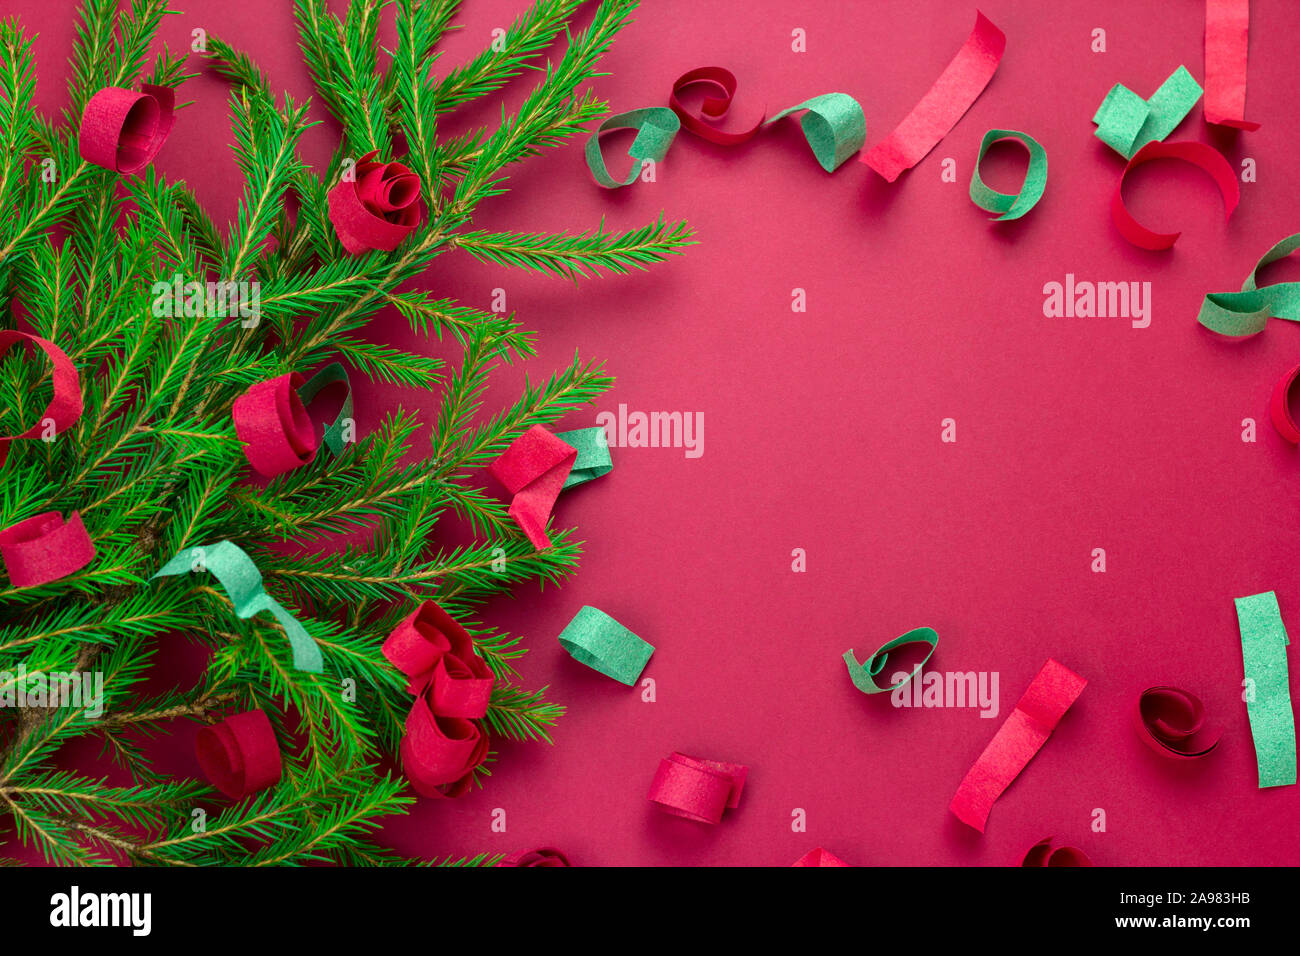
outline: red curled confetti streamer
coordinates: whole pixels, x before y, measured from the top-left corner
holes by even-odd
[[[304,400],[309,402],[324,389],[341,386],[346,392],[337,420],[325,428],[323,440],[335,454],[341,454],[345,446],[343,439],[343,423],[352,416],[352,395],[346,373],[339,363],[327,367],[305,382],[300,372],[289,373],[252,385],[234,401],[231,412],[237,436],[244,445],[244,453],[251,466],[265,477],[272,478],[313,461],[322,441],[306,411]]]
[[[724,811],[738,806],[748,771],[747,767],[739,764],[699,759],[675,752],[661,761],[652,782],[647,798],[666,813],[699,822],[714,824],[720,822]]]
[[[488,740],[479,727],[470,720],[456,717],[439,717],[430,707],[424,695],[416,699],[406,721],[405,734],[399,747],[404,772],[418,793],[435,798],[456,798],[467,792],[471,784],[473,771],[487,756]]]
[[[790,866],[794,867],[850,867],[850,865],[822,848],[818,847],[810,851]]]
[[[1249,0],[1207,0],[1205,34],[1205,83],[1204,116],[1207,123],[1226,126],[1248,131],[1258,130],[1260,124],[1244,120],[1247,83],[1249,16]]]
[[[435,602],[431,600],[425,602],[398,625],[384,642],[381,653],[409,679],[408,692],[418,695],[428,692],[432,711],[440,716],[466,718],[482,718],[486,713],[494,681],[492,671],[475,650],[469,632]]]
[[[202,728],[196,739],[196,755],[205,775],[215,787],[232,800],[239,800],[272,786],[280,780],[282,771],[281,755],[270,720],[262,710],[254,710],[231,716],[217,725]]]
[[[545,530],[553,506],[576,460],[577,450],[538,424],[518,437],[488,469],[513,497],[508,513],[512,516],[536,548],[549,547],[551,542]]]
[[[25,342],[40,348],[49,358],[53,366],[53,396],[35,424],[17,435],[7,436],[0,435],[0,466],[7,460],[9,443],[16,440],[45,438],[48,428],[53,430],[49,434],[57,434],[69,428],[81,416],[83,405],[78,372],[66,353],[49,340],[13,330],[0,330],[0,356],[4,355],[16,343]]]
[[[144,84],[139,92],[118,87],[104,87],[92,96],[84,109],[79,131],[79,150],[83,160],[109,170],[128,175],[138,172],[151,162],[160,150],[174,123],[174,91],[169,87]]]
[[[376,151],[371,151],[356,163],[353,181],[341,181],[328,193],[328,216],[344,249],[352,256],[373,250],[392,251],[419,226],[422,216],[420,199],[421,181],[418,175],[400,162],[375,162]]]
[[[34,587],[60,579],[91,564],[97,553],[78,512],[72,512],[66,522],[58,512],[45,512],[0,530],[0,557],[14,587],[21,588]]]
[[[754,137],[763,125],[762,115],[751,129],[737,131],[724,131],[711,124],[723,119],[729,110],[734,99],[737,87],[737,79],[729,70],[714,65],[689,71],[678,78],[673,84],[668,106],[678,115],[684,129],[708,141],[721,145],[737,145]],[[689,86],[706,84],[721,91],[722,96],[705,98],[701,106],[701,115],[697,116],[689,111],[679,98],[679,93]]]
[[[1285,440],[1294,444],[1300,444],[1300,426],[1296,422],[1290,409],[1290,396],[1300,372],[1300,365],[1297,365],[1278,381],[1271,396],[1270,405],[1271,418],[1276,429]]]
[[[965,823],[982,833],[993,804],[1045,743],[1063,716],[1087,684],[1086,680],[1050,658],[1029,686],[1015,708],[963,779],[950,805],[950,810]]]
[[[1135,727],[1142,740],[1154,751],[1164,757],[1181,760],[1198,759],[1211,753],[1219,744],[1222,732],[1218,728],[1205,728],[1204,705],[1197,696],[1180,688],[1169,686],[1157,686],[1143,690],[1135,701],[1132,715]]]
[[[558,849],[553,847],[540,847],[533,850],[523,851],[518,851],[502,859],[496,866],[500,867],[573,867],[566,855]]]
[[[1092,867],[1093,863],[1084,851],[1071,846],[1054,846],[1055,837],[1048,837],[1038,842],[1027,851],[1020,865],[1024,867]]]
[[[1145,249],[1156,251],[1171,248],[1182,233],[1162,234],[1151,231],[1136,221],[1125,206],[1122,193],[1124,182],[1131,170],[1149,161],[1159,159],[1179,159],[1197,166],[1209,174],[1218,186],[1225,204],[1225,219],[1230,218],[1239,201],[1239,189],[1233,169],[1219,152],[1206,144],[1195,142],[1151,142],[1141,148],[1125,166],[1111,200],[1111,216],[1122,236],[1133,244]]]
[[[968,38],[927,93],[891,133],[859,158],[889,182],[922,160],[956,124],[988,85],[997,69],[1006,46],[1006,36],[978,10],[976,22]]]

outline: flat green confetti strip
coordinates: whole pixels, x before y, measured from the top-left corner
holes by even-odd
[[[573,467],[561,487],[562,491],[574,487],[603,476],[612,470],[612,461],[604,428],[599,426],[555,434],[558,438],[577,450],[577,454]]]
[[[331,385],[342,382],[346,389],[346,395],[335,421],[325,427],[324,442],[334,456],[340,456],[347,447],[343,435],[346,424],[353,416],[353,396],[347,371],[342,364],[336,362],[322,369],[299,389],[298,394],[304,406],[308,405],[319,392]]]
[[[1184,66],[1179,66],[1149,99],[1145,100],[1121,84],[1117,84],[1107,93],[1092,120],[1097,125],[1096,136],[1127,159],[1131,159],[1141,147],[1152,141],[1163,141],[1190,112],[1203,93],[1201,87]]]
[[[855,687],[865,694],[888,693],[910,682],[922,669],[934,652],[938,641],[938,634],[930,627],[921,627],[912,630],[884,644],[875,651],[865,663],[859,663],[852,649],[844,653],[843,657]],[[894,685],[882,687],[876,683],[875,678],[884,668],[888,662],[889,652],[901,646],[914,643],[925,643],[931,646],[925,657],[905,679]]]
[[[1030,211],[1040,200],[1045,190],[1047,178],[1047,156],[1042,146],[1028,134],[1012,130],[992,129],[985,134],[977,156],[970,184],[970,198],[977,206],[986,211],[1001,214],[994,217],[994,222],[1018,219]],[[984,183],[980,174],[980,165],[987,151],[995,142],[1012,138],[1022,143],[1029,151],[1029,162],[1020,191],[1012,195],[993,190]]]
[[[1297,779],[1296,736],[1290,693],[1286,647],[1289,642],[1275,593],[1270,591],[1235,599],[1241,635],[1245,678],[1253,683],[1253,698],[1247,697],[1248,716],[1256,752],[1260,788],[1295,784]]]
[[[817,160],[825,171],[832,172],[862,148],[865,143],[866,128],[864,111],[858,101],[848,94],[833,92],[814,97],[778,113],[762,125],[768,126],[798,111],[805,111],[801,121],[802,131]]]
[[[628,686],[634,686],[655,648],[601,610],[584,605],[559,635],[559,643],[575,660]]]
[[[238,546],[226,539],[215,544],[184,549],[171,558],[150,580],[161,577],[181,575],[189,572],[210,571],[226,591],[239,618],[247,619],[262,611],[269,611],[283,627],[292,651],[294,668],[315,674],[323,671],[323,658],[319,647],[302,626],[284,607],[263,589],[261,574],[252,559]]]
[[[680,129],[680,119],[673,110],[666,107],[647,107],[614,115],[605,120],[588,139],[585,152],[589,170],[599,185],[608,188],[618,188],[632,184],[639,177],[645,159],[657,163],[663,159]],[[627,153],[635,161],[626,178],[620,182],[611,176],[606,165],[599,141],[602,132],[630,127],[638,132]]]
[[[1243,337],[1257,334],[1265,328],[1270,316],[1293,321],[1300,320],[1300,282],[1282,282],[1260,288],[1256,285],[1258,273],[1265,266],[1291,255],[1300,247],[1300,232],[1282,239],[1263,255],[1245,281],[1240,292],[1206,294],[1204,298],[1197,319],[1200,324],[1213,331],[1226,336]]]

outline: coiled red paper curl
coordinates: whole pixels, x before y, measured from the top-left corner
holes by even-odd
[[[328,216],[344,249],[353,256],[374,250],[392,251],[419,226],[422,216],[420,199],[421,181],[418,175],[400,162],[375,162],[376,150],[358,159],[352,181],[341,181],[328,193]]]
[[[1027,851],[1020,865],[1024,867],[1092,867],[1093,863],[1083,850],[1070,846],[1054,846],[1055,837],[1048,837],[1038,842]]]
[[[218,724],[201,729],[196,739],[196,755],[205,775],[216,788],[232,800],[238,800],[273,786],[280,780],[282,772],[281,754],[270,721],[262,710],[254,710],[230,716]]]
[[[44,438],[48,427],[50,434],[57,435],[75,423],[82,413],[83,405],[78,372],[66,353],[51,341],[33,335],[12,330],[0,330],[0,358],[15,344],[26,343],[42,350],[52,362],[53,396],[33,426],[16,435],[6,436],[0,435],[0,466],[6,461],[10,444],[14,441]]]
[[[518,851],[502,859],[496,866],[500,867],[572,867],[571,863],[563,852],[553,847],[541,847],[526,851]]]
[[[1204,704],[1195,694],[1177,687],[1162,685],[1144,689],[1135,700],[1132,716],[1135,728],[1143,742],[1155,752],[1166,758],[1180,760],[1192,760],[1206,756],[1218,747],[1222,733],[1221,729],[1205,727]]]
[[[649,789],[648,799],[666,813],[703,823],[715,824],[721,821],[725,809],[735,809],[738,805],[748,771],[747,767],[740,764],[700,759],[676,752],[661,761]]]
[[[107,87],[99,90],[89,100],[83,112],[79,133],[79,151],[84,160],[109,170],[128,175],[140,171],[156,157],[172,128],[174,121],[174,91],[169,87],[144,84],[139,92],[118,87]]]
[[[12,584],[19,588],[34,587],[60,579],[86,566],[93,561],[97,553],[78,512],[72,512],[66,522],[58,512],[45,512],[0,530],[0,556]]]

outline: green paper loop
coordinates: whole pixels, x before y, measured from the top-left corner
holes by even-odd
[[[345,421],[353,417],[353,396],[347,371],[342,364],[336,362],[319,371],[297,391],[304,406],[308,405],[321,390],[340,381],[344,384],[346,391],[345,397],[336,419],[324,429],[324,442],[334,456],[340,456],[347,447],[343,435]]]
[[[658,163],[666,154],[680,128],[680,119],[672,109],[665,107],[648,107],[617,114],[606,119],[589,138],[586,145],[586,160],[592,175],[602,187],[615,188],[630,185],[639,177],[645,159]],[[626,178],[620,182],[609,174],[599,142],[601,133],[620,128],[632,128],[638,131],[627,153],[635,161]]]
[[[1260,788],[1295,784],[1297,779],[1296,739],[1293,711],[1290,697],[1287,656],[1288,636],[1282,620],[1275,592],[1271,591],[1235,599],[1241,637],[1245,677],[1254,683],[1254,698],[1247,698],[1248,716],[1256,753]]]
[[[1263,255],[1245,281],[1240,292],[1210,293],[1204,297],[1197,319],[1200,324],[1213,331],[1226,336],[1243,337],[1256,334],[1264,329],[1270,316],[1293,321],[1300,320],[1300,282],[1282,282],[1259,288],[1257,284],[1258,273],[1265,266],[1291,255],[1300,247],[1300,232],[1282,239]]]
[[[584,606],[558,636],[559,643],[575,660],[628,686],[634,686],[655,648],[602,611],[594,607]]]
[[[1028,134],[1012,130],[992,129],[986,133],[981,143],[975,163],[970,184],[970,199],[978,206],[986,211],[1001,214],[994,217],[995,222],[1018,219],[1030,211],[1039,201],[1044,193],[1047,179],[1047,156],[1042,146]],[[1029,162],[1020,191],[1014,195],[1002,193],[987,186],[980,175],[980,166],[987,151],[995,141],[1013,139],[1022,143],[1029,151]]]
[[[802,131],[817,160],[824,170],[832,172],[864,146],[866,134],[865,116],[862,107],[853,97],[843,93],[833,92],[814,97],[780,112],[762,124],[768,126],[795,112],[806,111],[801,119]]]
[[[577,454],[574,464],[560,490],[566,490],[603,476],[612,470],[612,462],[604,428],[599,426],[555,434],[556,436],[576,450]]]
[[[1183,120],[1201,97],[1203,90],[1185,67],[1180,65],[1149,99],[1145,100],[1121,84],[1116,84],[1106,95],[1092,120],[1099,127],[1093,133],[1127,159],[1131,159],[1141,147],[1152,141],[1163,141]]]
[[[184,549],[171,558],[150,580],[204,570],[210,571],[227,593],[239,618],[247,619],[262,611],[269,611],[284,629],[292,651],[293,665],[298,670],[315,673],[323,672],[323,658],[318,644],[289,612],[263,589],[261,574],[252,559],[238,546],[227,540],[210,545]]]
[[[855,687],[864,693],[871,694],[891,692],[907,684],[920,672],[937,648],[938,635],[931,627],[921,627],[912,630],[882,645],[863,663],[858,663],[853,649],[844,653],[843,657]],[[886,666],[890,651],[910,643],[927,643],[931,649],[906,678],[897,684],[885,687],[878,686],[874,679]]]

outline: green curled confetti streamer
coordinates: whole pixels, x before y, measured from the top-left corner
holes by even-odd
[[[995,222],[1018,219],[1030,211],[1040,200],[1044,192],[1047,179],[1047,156],[1042,146],[1028,134],[1012,130],[992,129],[986,133],[981,143],[970,182],[970,199],[984,211],[1001,214],[994,217]],[[980,174],[980,165],[987,151],[995,142],[1010,139],[1017,140],[1025,146],[1029,153],[1029,162],[1020,191],[1012,195],[993,190],[984,183]]]
[[[645,159],[657,163],[663,159],[680,128],[680,120],[674,111],[666,107],[647,107],[614,115],[605,120],[590,137],[586,145],[586,158],[590,172],[600,185],[610,189],[630,185],[639,177]],[[620,182],[610,175],[599,142],[601,133],[622,128],[637,129],[637,134],[627,153],[635,161],[626,178]]]
[[[1093,132],[1096,136],[1127,159],[1131,159],[1141,147],[1152,141],[1163,141],[1183,120],[1201,97],[1203,90],[1185,67],[1180,65],[1149,99],[1145,100],[1121,84],[1117,84],[1107,93],[1092,120],[1099,127]]]
[[[604,428],[599,426],[555,434],[556,436],[578,452],[573,466],[563,484],[561,490],[566,490],[603,476],[612,470],[612,461]]]
[[[326,426],[324,433],[324,442],[334,456],[342,455],[347,443],[343,436],[347,421],[353,418],[353,396],[347,371],[342,364],[336,362],[322,369],[300,387],[298,394],[304,406],[308,405],[318,393],[330,386],[341,382],[345,388],[345,397],[335,421]]]
[[[833,92],[814,97],[778,113],[762,125],[768,126],[795,112],[805,111],[800,123],[803,133],[817,160],[825,171],[832,172],[864,146],[866,134],[865,116],[862,107],[853,97],[843,93]]]
[[[1246,697],[1249,721],[1257,758],[1259,788],[1295,784],[1297,779],[1296,739],[1293,711],[1289,691],[1287,652],[1289,641],[1274,591],[1234,599],[1240,628],[1245,679],[1253,684],[1253,695],[1249,683]]]
[[[855,687],[864,693],[871,694],[890,692],[910,682],[922,669],[937,647],[938,635],[931,627],[921,627],[912,630],[882,645],[863,663],[858,662],[852,649],[844,653],[843,657]],[[883,687],[879,686],[874,679],[886,666],[890,652],[901,646],[914,643],[925,643],[929,645],[929,650],[924,657],[904,679],[897,684]]]
[[[1196,320],[1211,331],[1227,336],[1242,337],[1257,334],[1265,328],[1269,318],[1274,317],[1294,321],[1300,320],[1300,282],[1280,282],[1260,288],[1256,285],[1258,273],[1265,266],[1289,256],[1300,248],[1300,232],[1283,239],[1270,248],[1258,261],[1238,292],[1206,294]]]
[[[594,607],[584,605],[559,635],[559,643],[575,660],[628,686],[634,686],[655,648],[604,612]]]
[[[263,589],[261,573],[251,558],[238,546],[226,539],[215,544],[184,549],[175,555],[149,579],[205,571],[210,571],[227,593],[239,618],[247,619],[262,611],[269,611],[284,629],[292,651],[293,665],[298,670],[315,673],[323,672],[323,658],[318,644],[286,609]]]

